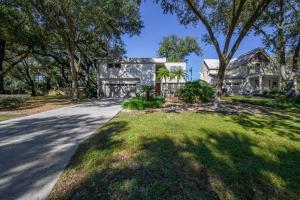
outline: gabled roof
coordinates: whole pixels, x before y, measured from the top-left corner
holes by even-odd
[[[263,48],[257,48],[255,49],[254,49],[244,54],[243,54],[240,56],[235,60],[230,63],[230,67],[237,67],[242,65],[245,64],[250,61],[251,58],[258,53],[262,53],[270,62],[272,59],[268,54]]]
[[[244,54],[243,54],[237,58],[232,59],[229,64],[228,68],[231,68],[238,67],[246,63],[257,53],[261,53],[267,57],[270,62],[272,59],[268,54],[263,48],[256,48]],[[208,69],[211,70],[217,70],[219,67],[219,60],[217,59],[204,59],[204,62]]]

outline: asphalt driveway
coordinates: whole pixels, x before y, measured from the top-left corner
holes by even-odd
[[[16,119],[0,122],[0,199],[10,200],[11,199],[28,199],[32,200],[39,199],[45,199],[52,188],[78,146],[82,142],[97,129],[108,121],[121,110],[121,100],[108,100],[88,102],[77,105],[50,111]]]

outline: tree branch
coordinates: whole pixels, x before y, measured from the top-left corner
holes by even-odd
[[[225,43],[224,48],[223,54],[226,55],[228,51],[231,39],[233,35],[235,27],[236,27],[237,23],[242,11],[244,5],[246,1],[247,0],[241,0],[240,5],[239,3],[238,8],[236,12],[235,11],[235,1],[233,2],[234,4],[233,9],[232,18],[230,26],[226,39]]]
[[[194,1],[195,0],[186,0],[187,3],[190,8],[193,12],[200,20],[204,25],[208,31],[209,35],[211,40],[214,45],[218,55],[219,59],[223,59],[223,56],[221,51],[220,46],[213,32],[212,28],[209,23],[209,22],[205,16],[204,16],[200,10],[198,10],[197,6]]]
[[[228,55],[228,59],[230,60],[233,56],[238,48],[241,42],[248,32],[253,25],[254,23],[261,14],[266,8],[272,0],[261,0],[261,1],[256,8],[254,12],[251,16],[249,20],[247,21],[245,25],[242,29],[230,52]]]

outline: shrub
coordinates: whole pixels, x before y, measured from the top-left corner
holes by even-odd
[[[300,95],[294,97],[288,98],[288,97],[284,95],[280,95],[282,96],[278,96],[276,99],[276,102],[281,103],[291,103],[300,104]]]
[[[89,87],[85,88],[84,93],[85,97],[89,98],[93,98],[97,97],[97,92],[96,87],[91,86],[87,86]]]
[[[19,107],[26,102],[29,98],[28,96],[22,95],[1,95],[0,98],[0,108],[15,108]]]
[[[142,110],[148,108],[161,108],[165,101],[166,100],[162,97],[155,97],[147,101],[145,98],[139,97],[134,97],[126,101],[122,104],[122,107],[126,109],[137,110]]]
[[[193,103],[197,101],[207,102],[211,100],[213,98],[214,92],[214,88],[206,82],[204,81],[198,80],[200,81],[187,82],[185,85],[185,86],[180,89],[180,96],[184,101],[189,103]]]
[[[154,93],[154,87],[151,85],[142,85],[140,88],[140,90],[141,94],[145,97],[146,101],[148,101],[153,97]]]

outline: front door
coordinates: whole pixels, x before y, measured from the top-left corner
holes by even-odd
[[[161,94],[161,83],[156,83],[156,85],[155,89],[156,95],[160,96]]]

